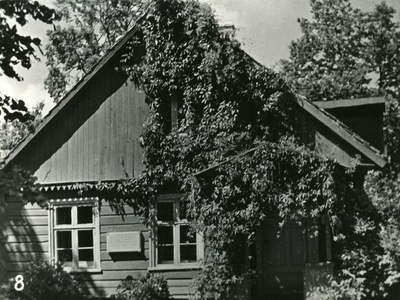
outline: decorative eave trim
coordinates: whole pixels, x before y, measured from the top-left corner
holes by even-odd
[[[86,188],[92,189],[99,185],[100,184],[115,185],[115,186],[120,182],[124,180],[122,179],[118,180],[111,180],[97,181],[75,182],[53,183],[38,183],[37,185],[40,191],[44,192],[59,191],[75,191],[80,190]]]
[[[98,202],[100,198],[96,197],[76,197],[74,198],[67,198],[55,199],[51,199],[48,201],[50,205],[51,204],[63,204],[77,202]]]

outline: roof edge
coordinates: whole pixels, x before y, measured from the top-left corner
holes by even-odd
[[[385,98],[386,97],[383,96],[379,97],[364,98],[348,99],[339,100],[323,101],[317,101],[313,102],[317,107],[325,109],[345,108],[346,107],[355,107],[369,105],[384,104],[385,102]]]

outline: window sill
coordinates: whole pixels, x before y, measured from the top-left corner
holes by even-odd
[[[153,267],[149,267],[148,270],[149,272],[164,271],[178,271],[183,270],[181,271],[188,270],[200,270],[201,268],[200,264],[196,263],[197,264],[183,265],[160,265]]]
[[[99,268],[91,269],[76,269],[64,268],[64,270],[68,273],[73,273],[71,274],[80,273],[100,273],[103,271]]]

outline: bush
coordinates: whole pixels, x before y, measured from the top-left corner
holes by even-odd
[[[117,300],[166,300],[170,299],[167,281],[160,275],[147,273],[146,275],[135,281],[130,275],[124,281],[123,279],[117,288],[117,293],[111,297]]]
[[[337,281],[331,278],[328,285],[323,285],[314,289],[307,293],[307,299],[330,300],[356,300],[365,299],[366,295],[363,292],[363,284],[357,278],[343,279]]]
[[[31,263],[27,270],[24,273],[23,280],[24,288],[20,291],[15,290],[16,279],[11,279],[9,283],[0,287],[0,295],[4,295],[5,299],[14,300],[41,300],[46,299],[53,300],[68,300],[72,299],[77,300],[82,300],[88,298],[88,292],[83,283],[83,280],[79,277],[72,276],[64,270],[61,263],[58,263],[54,265],[46,261],[36,261]]]

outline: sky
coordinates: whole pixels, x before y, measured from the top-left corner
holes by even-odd
[[[200,0],[211,5],[222,25],[235,25],[237,37],[242,44],[242,48],[258,61],[268,67],[274,67],[281,59],[289,58],[289,46],[291,41],[300,37],[301,33],[297,18],[311,18],[309,0]],[[4,76],[0,76],[0,92],[24,100],[29,108],[41,101],[45,101],[45,114],[55,105],[44,88],[43,82],[48,73],[45,64],[45,58],[41,56],[41,62],[34,62],[30,70],[18,69],[24,78],[22,82],[10,79]],[[51,29],[51,25],[45,25],[41,23],[32,21],[22,28],[24,34],[41,38],[43,51],[46,43],[46,30]],[[368,11],[372,10],[382,0],[351,0],[353,7]],[[400,0],[387,0],[385,2],[397,10],[396,17],[398,18],[400,10]],[[51,7],[54,5],[52,0],[38,0],[42,3]]]

